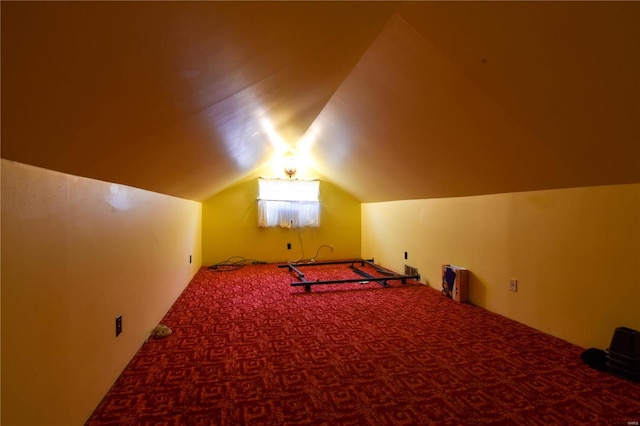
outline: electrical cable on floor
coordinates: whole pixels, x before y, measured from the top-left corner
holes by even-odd
[[[318,247],[318,248],[315,253],[314,256],[308,259],[304,259],[302,255],[298,260],[289,263],[314,263],[316,260],[321,249],[324,247],[329,248],[333,253],[333,247],[334,246],[323,244]],[[304,250],[303,253],[304,255]]]
[[[299,258],[297,260],[293,261],[287,261],[290,263],[297,263],[306,262],[311,263],[315,262],[321,249],[324,247],[329,248],[333,253],[333,246],[325,244],[320,245],[315,253],[312,258],[306,259],[304,257],[304,248],[302,239],[301,234],[301,229],[302,228],[298,229],[298,237],[300,244],[301,250],[301,254]]]
[[[323,247],[327,247],[328,248],[333,252],[333,246],[324,244],[322,245],[320,245],[317,250],[313,257],[310,260],[309,258],[309,262],[315,262],[316,259],[320,251]]]
[[[247,265],[252,264],[264,264],[268,262],[266,262],[253,259],[248,259],[244,257],[240,256],[233,256],[221,262],[219,262],[209,267],[208,269],[217,272],[223,272],[237,270]]]

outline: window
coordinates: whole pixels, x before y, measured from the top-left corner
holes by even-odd
[[[259,179],[258,216],[258,227],[274,227],[278,226],[287,228],[314,227],[319,227],[319,181],[290,180],[276,179]]]

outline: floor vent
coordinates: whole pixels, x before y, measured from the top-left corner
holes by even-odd
[[[404,268],[404,275],[412,276],[417,275],[418,275],[418,269],[412,266],[406,265],[405,263]]]

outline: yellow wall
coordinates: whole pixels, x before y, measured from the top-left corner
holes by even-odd
[[[320,249],[316,260],[337,259],[359,257],[361,240],[360,203],[351,196],[329,182],[321,180],[320,187],[321,211],[319,228],[286,229],[282,228],[257,228],[257,209],[258,183],[256,178],[232,186],[203,202],[203,222],[202,227],[203,265],[211,265],[223,261],[232,256],[238,256],[266,262],[295,261],[302,256],[306,259],[314,256],[322,244],[334,246],[333,252],[327,248]],[[292,249],[287,251],[287,243],[292,243]]]
[[[2,264],[2,423],[8,425],[82,425],[100,400],[201,265],[201,204],[124,186],[73,176],[2,160],[1,202]],[[115,316],[123,314],[123,334],[115,338]]]
[[[469,197],[362,204],[362,255],[397,270],[402,270],[404,263],[418,267],[423,279],[436,289],[441,289],[441,264],[451,263],[468,268],[471,272],[470,299],[475,304],[581,346],[604,348],[608,346],[615,327],[622,326],[640,329],[640,184],[514,193]],[[509,278],[518,279],[518,293],[509,292]],[[409,259],[403,260],[404,251],[408,251]]]

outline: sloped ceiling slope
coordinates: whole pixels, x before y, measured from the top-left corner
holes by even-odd
[[[321,160],[317,168],[366,201],[460,196],[543,189],[640,182],[640,4],[595,2],[417,2],[403,4],[315,121],[323,140],[314,147],[314,157]]]
[[[640,182],[640,3],[628,2],[353,2],[70,2],[62,3],[2,2],[2,157],[55,170],[134,186],[200,201],[263,168],[273,151],[273,131],[291,145],[311,133],[313,169],[365,202],[481,194],[555,188]]]
[[[363,6],[351,3],[255,2],[2,2],[2,157],[55,170],[125,184],[190,199],[201,200],[242,178],[267,161],[273,149],[263,121],[287,141],[301,137],[386,22],[396,5],[382,3]]]

